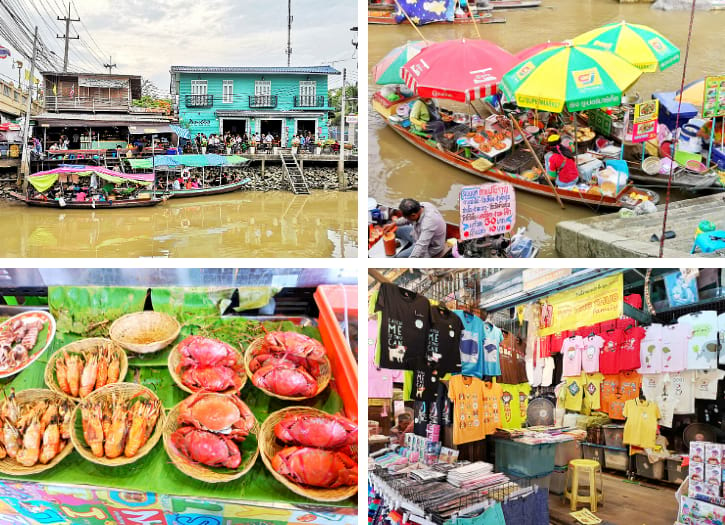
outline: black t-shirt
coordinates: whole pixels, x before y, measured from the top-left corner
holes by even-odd
[[[380,358],[378,364],[381,368],[411,370],[415,369],[415,364],[425,360],[425,356],[430,314],[430,305],[427,298],[408,290],[399,287],[391,283],[383,283],[380,288],[375,309],[382,312],[382,321],[380,329]]]
[[[437,385],[440,381],[432,374],[426,363],[415,364],[415,368],[412,372],[412,385],[410,397],[414,400],[419,400],[430,401],[434,399],[436,395]]]
[[[440,376],[450,373],[460,373],[461,369],[460,354],[460,341],[463,325],[459,317],[453,312],[442,306],[430,306],[430,325],[428,333],[428,339],[426,359],[431,369]]]
[[[426,436],[427,425],[429,424],[428,413],[429,401],[424,401],[416,400],[414,403],[414,434],[421,436]]]
[[[448,397],[448,390],[445,384],[439,381],[437,383],[435,400],[429,405],[429,422],[432,424],[436,424],[442,427],[452,425],[453,413],[453,406],[451,401]]]

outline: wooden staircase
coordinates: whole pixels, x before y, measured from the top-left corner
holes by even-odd
[[[291,154],[280,153],[280,158],[282,162],[282,165],[289,180],[294,194],[310,194],[309,188],[295,156]]]

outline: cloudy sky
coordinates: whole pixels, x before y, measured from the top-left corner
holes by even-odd
[[[168,91],[170,65],[260,66],[286,66],[287,22],[287,0],[205,0],[198,2],[175,0],[72,0],[83,23],[74,23],[72,35],[79,34],[95,53],[95,57],[78,41],[72,40],[70,62],[86,69],[100,69],[100,57],[111,55],[118,66],[114,73],[138,74],[150,79],[164,92]],[[356,2],[352,0],[293,0],[292,64],[301,66],[330,64],[339,69],[348,68],[350,79],[358,79],[351,41],[357,35],[349,29],[357,25]],[[52,39],[49,24],[61,35],[65,32],[64,23],[51,19],[47,12],[54,6],[53,15],[62,15],[59,10],[64,0],[22,0],[32,23],[38,23],[45,43],[62,58],[63,40]],[[0,75],[17,79],[17,72],[11,69],[11,59],[0,61]],[[331,77],[331,85],[340,84],[340,77]],[[0,35],[0,45],[8,45]],[[13,58],[24,59],[15,52]]]

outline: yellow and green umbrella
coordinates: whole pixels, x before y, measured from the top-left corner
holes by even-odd
[[[503,76],[502,82],[504,93],[509,100],[514,100],[518,106],[553,112],[560,112],[566,107],[570,111],[580,111],[601,107],[616,106],[620,104],[622,94],[638,80],[642,72],[625,60],[611,52],[566,43],[562,45],[549,47],[519,63]]]
[[[577,45],[584,45],[612,52],[627,60],[644,72],[654,72],[658,69],[664,70],[678,62],[680,58],[680,51],[675,45],[657,31],[644,25],[631,24],[624,22],[612,23],[584,33],[573,39],[573,43]]]

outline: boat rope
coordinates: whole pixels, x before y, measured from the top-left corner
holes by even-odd
[[[696,4],[696,0],[692,0],[687,42],[685,53],[681,83],[680,94],[675,125],[675,135],[670,155],[672,160],[670,164],[664,212],[663,217],[662,230],[659,243],[659,253],[658,257],[662,258],[663,254],[669,207],[671,195],[671,188],[675,164],[674,159],[680,135],[676,132],[679,128],[680,116],[686,74],[694,20]]]
[[[407,13],[402,7],[398,0],[394,0],[396,5],[398,8],[400,10],[411,25],[416,31],[419,35],[422,40],[426,42],[430,42],[429,40],[425,38],[417,25],[412,21]]]

